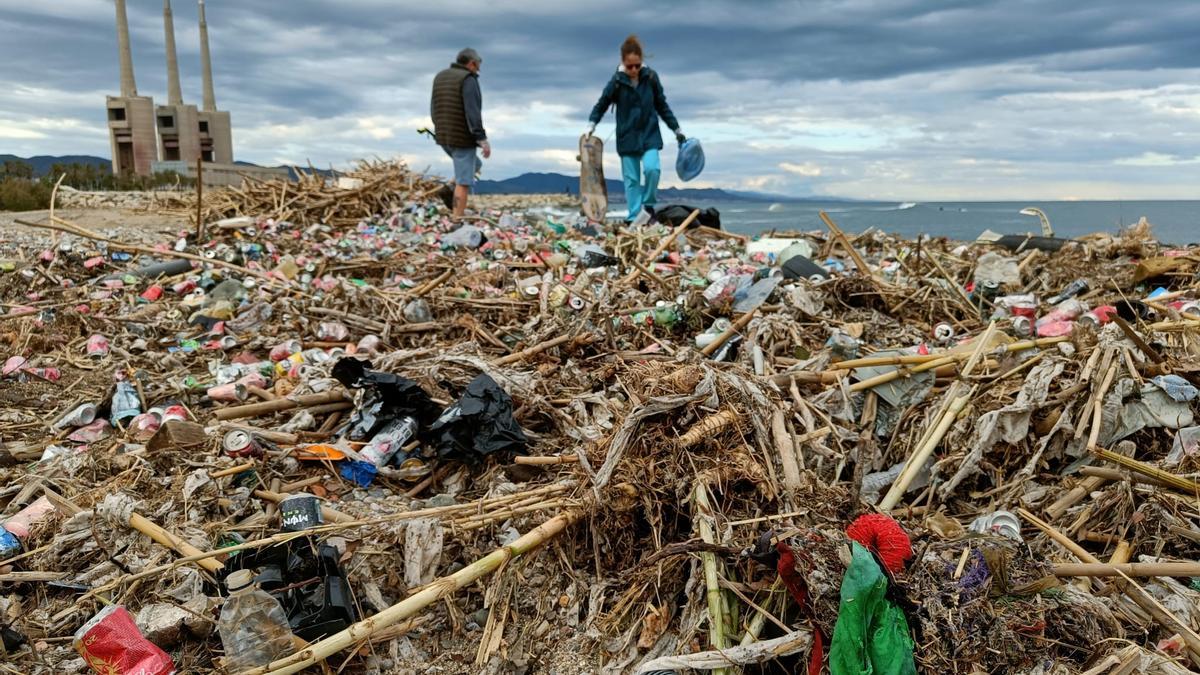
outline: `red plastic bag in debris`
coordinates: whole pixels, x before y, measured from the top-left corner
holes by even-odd
[[[74,633],[74,647],[91,669],[104,675],[173,675],[176,667],[168,654],[142,636],[128,611],[123,606],[107,606]]]

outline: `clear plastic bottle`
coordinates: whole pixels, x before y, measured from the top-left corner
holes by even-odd
[[[253,573],[245,569],[231,573],[225,582],[231,594],[222,607],[218,627],[225,654],[225,668],[231,672],[239,672],[268,664],[291,653],[294,649],[292,633],[284,610],[276,599],[255,585]]]
[[[118,422],[135,417],[141,413],[141,404],[137,393],[134,387],[128,380],[122,379],[116,381],[116,389],[112,398],[111,409],[113,419]]]

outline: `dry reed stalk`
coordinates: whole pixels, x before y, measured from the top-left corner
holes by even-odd
[[[497,366],[502,366],[520,362],[527,358],[552,348],[566,343],[572,340],[574,337],[568,334],[559,336],[530,347],[523,350],[503,357],[492,363]]]
[[[712,438],[716,434],[727,427],[736,423],[739,417],[738,413],[732,409],[723,409],[717,413],[701,420],[694,425],[685,433],[676,440],[676,446],[681,449],[686,449],[698,444],[706,439]]]
[[[724,607],[724,598],[720,588],[719,580],[718,561],[712,552],[700,552],[705,580],[709,627],[709,640],[710,648],[720,651],[729,648],[724,629],[724,618],[727,613]],[[695,518],[701,539],[707,544],[715,544],[716,540],[712,521],[713,511],[707,492],[707,487],[701,480],[695,487]],[[731,675],[729,670],[722,668],[713,671],[715,675]]]
[[[782,410],[777,410],[772,415],[771,426],[775,449],[783,469],[784,487],[790,498],[794,499],[796,494],[802,487],[799,465],[797,459],[797,449],[794,445],[791,434],[787,431],[785,417]]]
[[[1157,480],[1175,489],[1194,496],[1200,495],[1200,484],[1147,464],[1137,460],[1097,446],[1093,446],[1090,451],[1098,457],[1112,463],[1117,464],[1130,470]]]

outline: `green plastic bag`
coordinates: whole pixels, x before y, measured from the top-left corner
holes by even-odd
[[[914,647],[903,611],[885,597],[888,580],[868,550],[856,542],[852,542],[852,561],[845,574],[840,592],[841,603],[830,650],[829,665],[832,675],[915,675],[916,671],[913,656]]]

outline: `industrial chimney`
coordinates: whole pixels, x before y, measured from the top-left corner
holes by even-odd
[[[133,67],[125,0],[116,0],[116,15],[120,69],[121,97],[132,97],[137,96],[137,91]]]
[[[106,96],[106,115],[112,155],[112,167],[115,174],[151,175],[157,155],[154,103],[151,98],[138,95],[134,75],[125,0],[115,0],[117,36],[120,70],[120,96]]]
[[[234,163],[232,147],[231,118],[228,111],[221,111],[216,108],[209,42],[204,0],[199,0],[199,24],[203,93],[202,105],[199,114],[199,123],[201,156],[205,162],[230,165]]]
[[[173,18],[170,0],[164,0],[163,13],[164,17],[165,45],[167,61],[168,89],[168,105],[179,105],[183,104],[173,24]]]
[[[159,141],[158,154],[162,164],[156,170],[172,170],[184,175],[195,167],[196,161],[201,158],[200,121],[196,106],[183,104],[173,23],[173,17],[170,0],[164,0],[163,11],[168,87],[168,104],[156,107],[156,120]]]
[[[207,112],[216,111],[216,107],[208,35],[204,0],[199,0],[199,19],[200,43],[202,65],[203,93],[202,109]]]

